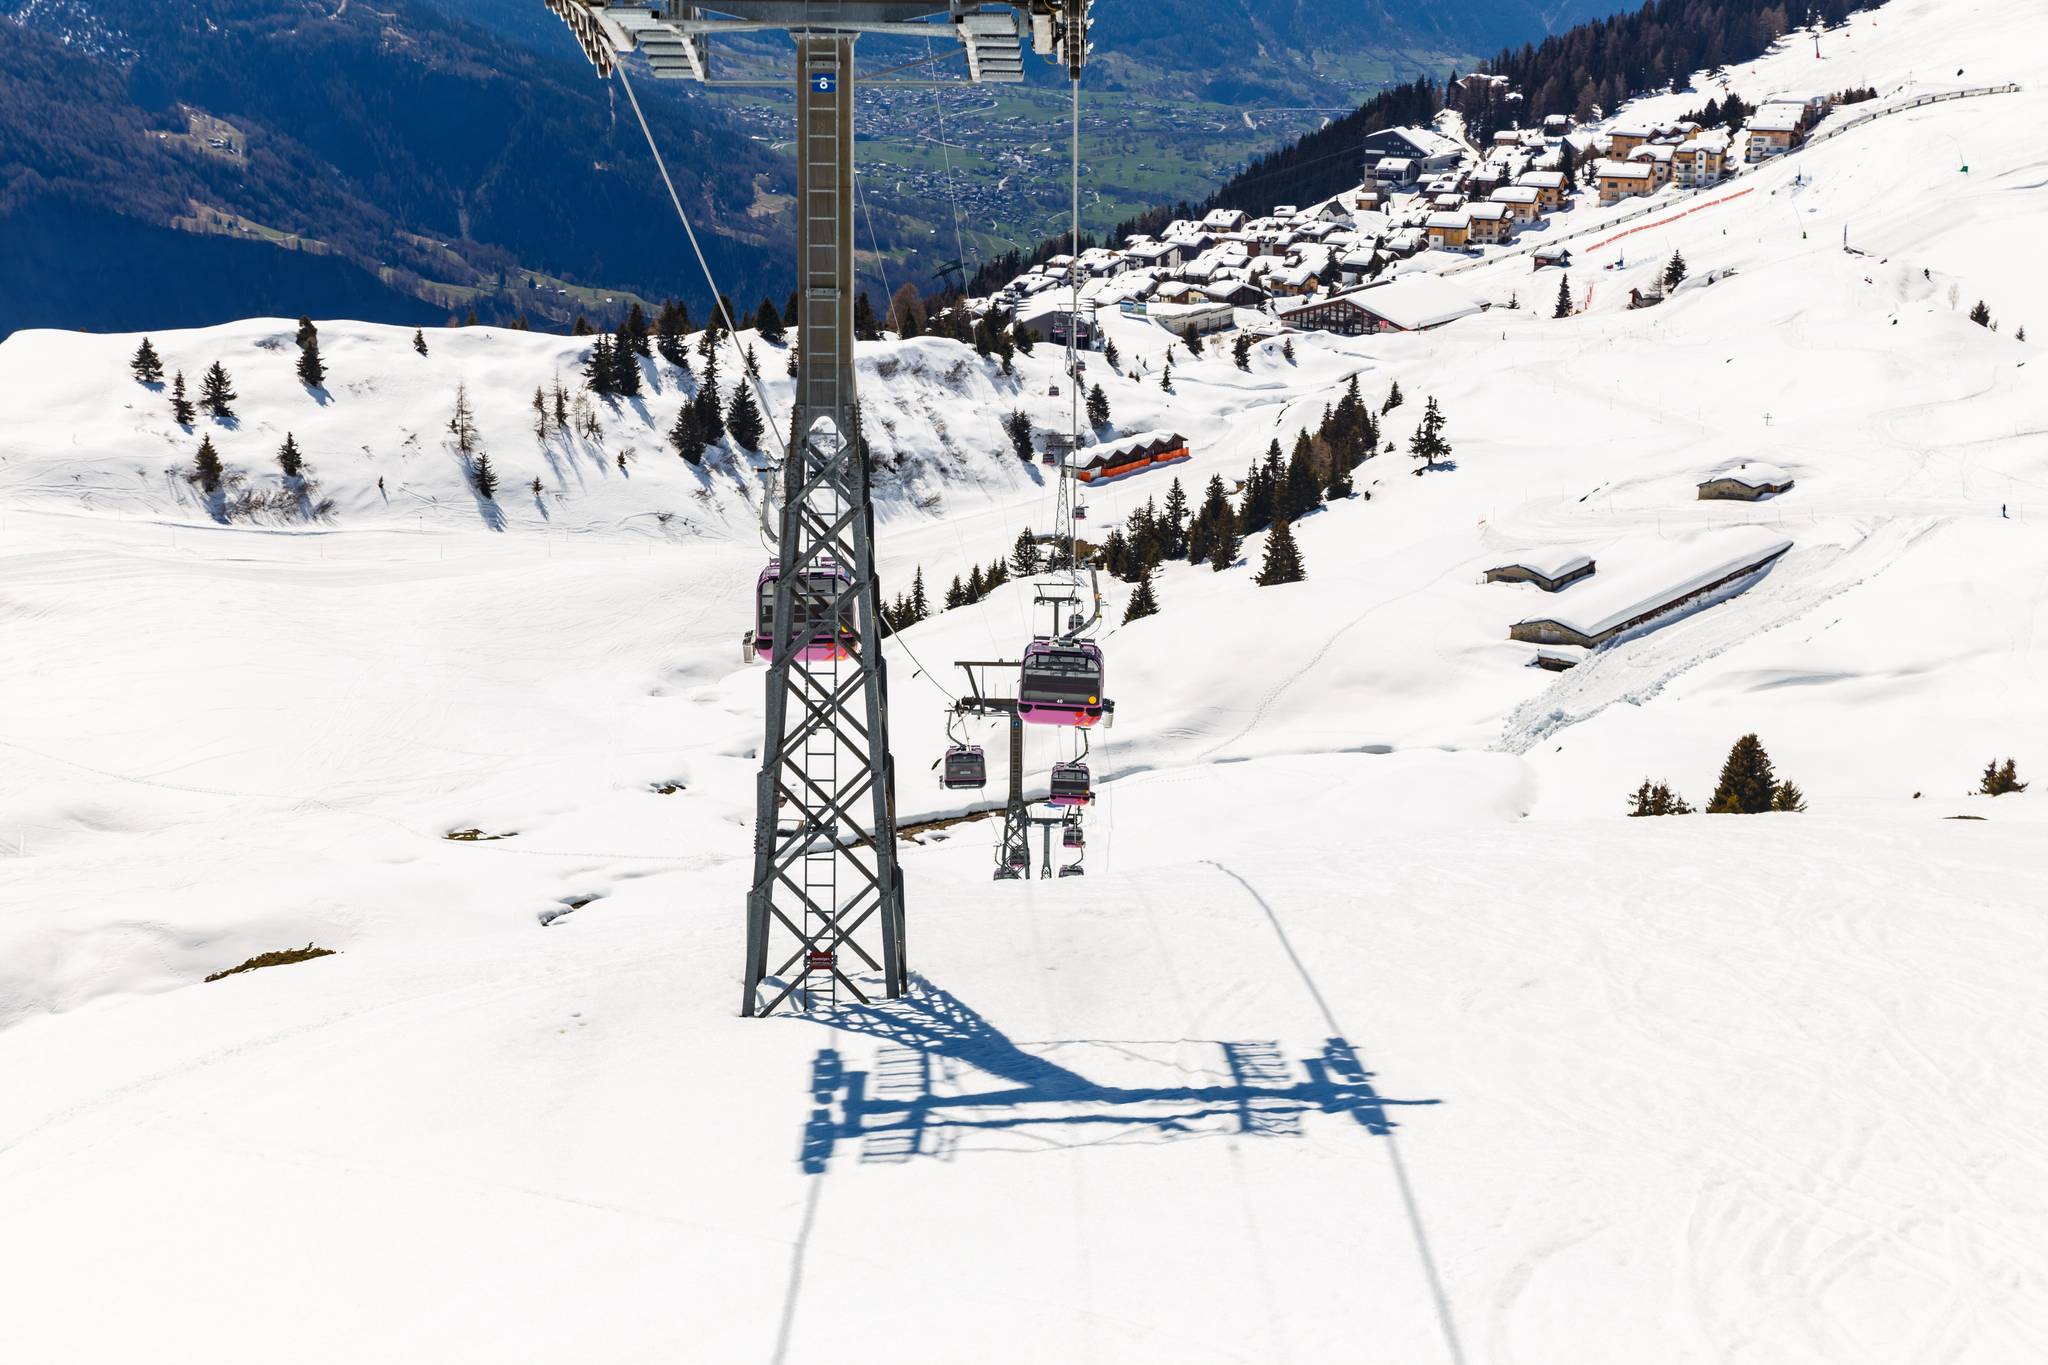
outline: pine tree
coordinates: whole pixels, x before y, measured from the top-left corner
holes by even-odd
[[[1143,569],[1136,590],[1129,600],[1122,622],[1126,624],[1157,614],[1159,610],[1155,592],[1153,568],[1147,564]]]
[[[1010,333],[1013,339],[1017,352],[1027,357],[1031,356],[1035,350],[1036,338],[1032,328],[1013,324]]]
[[[1181,334],[1181,339],[1192,357],[1200,357],[1203,353],[1203,345],[1200,334],[1192,324],[1184,328]]]
[[[1113,340],[1105,340],[1102,354],[1106,363],[1113,372],[1121,373],[1120,364],[1120,357]]]
[[[880,327],[866,291],[862,289],[856,299],[854,314],[854,329],[857,340],[871,341],[880,340]]]
[[[1172,362],[1170,353],[1165,360],[1162,371],[1160,386],[1162,390],[1170,392],[1172,388],[1171,374],[1172,370]]]
[[[1388,396],[1384,402],[1380,411],[1382,416],[1388,413],[1403,404],[1404,398],[1399,382],[1395,380],[1391,385]]]
[[[1663,287],[1668,292],[1674,290],[1687,276],[1688,268],[1680,251],[1675,248],[1662,276]]]
[[[1164,556],[1177,559],[1187,554],[1187,528],[1189,501],[1180,479],[1177,475],[1172,481],[1166,495],[1163,513],[1158,523],[1161,532],[1162,548]]]
[[[1433,469],[1451,454],[1451,448],[1443,437],[1444,420],[1436,399],[1432,396],[1427,399],[1424,417],[1411,440],[1409,448],[1412,456],[1425,462],[1425,468]]]
[[[1289,337],[1283,341],[1282,350],[1283,358],[1290,364],[1295,363],[1296,355],[1292,339]]]
[[[232,404],[238,400],[238,394],[233,390],[229,374],[217,359],[209,368],[203,379],[199,406],[218,421],[225,422],[234,419]]]
[[[682,303],[672,299],[665,302],[656,316],[655,351],[668,363],[686,372],[690,370],[687,347],[687,338],[690,328],[688,310]]]
[[[547,440],[551,428],[548,401],[543,388],[537,386],[532,396],[531,405],[535,413],[534,426],[533,430],[537,441],[543,443]]]
[[[215,493],[220,487],[223,476],[223,465],[209,435],[203,437],[195,459],[195,477],[207,493]]]
[[[1251,339],[1249,335],[1241,332],[1233,343],[1232,350],[1233,361],[1240,371],[1248,372],[1251,347]]]
[[[1288,521],[1283,519],[1276,522],[1268,536],[1263,563],[1255,582],[1262,587],[1300,582],[1305,579],[1305,569]]]
[[[150,340],[145,336],[130,363],[131,370],[136,381],[145,385],[153,385],[161,382],[163,375],[162,363]]]
[[[317,328],[308,315],[302,315],[298,318],[296,326],[295,344],[301,348],[305,347],[308,343],[317,339]]]
[[[735,443],[741,448],[750,451],[757,451],[765,429],[763,419],[747,383],[742,382],[736,385],[726,419],[726,427]]]
[[[1108,397],[1099,382],[1091,387],[1086,399],[1086,415],[1091,426],[1098,429],[1108,427],[1111,423],[1111,413]]]
[[[1020,577],[1038,573],[1040,560],[1039,548],[1031,528],[1027,526],[1019,534],[1014,544],[1010,559],[1011,569]]]
[[[540,477],[537,476],[532,479],[530,486],[530,490],[532,494],[536,499],[540,499],[543,495],[544,489],[543,483]]]
[[[1208,562],[1213,571],[1221,572],[1231,567],[1236,561],[1242,545],[1242,539],[1236,518],[1227,513],[1215,529],[1215,538],[1208,557]]]
[[[282,473],[289,478],[298,478],[302,475],[303,463],[302,454],[292,433],[288,431],[285,441],[278,451],[277,458]]]
[[[181,370],[176,374],[171,387],[171,407],[175,421],[178,425],[188,428],[192,426],[196,415],[194,406],[188,399],[186,386],[183,374]]]
[[[1770,809],[1775,812],[1795,813],[1806,811],[1806,806],[1803,794],[1796,785],[1788,781],[1780,784],[1774,790]]]
[[[302,342],[297,367],[297,375],[301,383],[310,389],[319,389],[324,387],[326,372],[321,358],[317,335],[308,323],[302,330],[305,338]]]
[[[775,345],[781,344],[787,335],[784,320],[771,298],[764,297],[757,308],[753,325],[762,340]]]
[[[956,574],[953,579],[943,598],[944,608],[948,610],[964,606],[967,600],[965,587],[960,577]]]
[[[984,579],[981,566],[977,564],[972,567],[963,591],[964,604],[972,604],[980,601],[985,595],[987,586]]]
[[[1980,326],[1989,327],[1991,323],[1991,315],[1985,302],[1980,299],[1969,313],[1969,319]]]
[[[922,576],[921,564],[915,570],[910,599],[913,621],[922,621],[930,617],[931,609]]]
[[[1996,758],[1988,763],[1980,781],[1979,793],[1992,796],[2025,791],[2029,784],[2018,780],[2015,760],[2008,758],[2001,767]]]
[[[587,317],[579,313],[574,320],[571,330],[571,336],[578,337],[593,335],[596,330]]]
[[[1320,482],[1314,470],[1314,451],[1305,431],[1287,464],[1276,499],[1276,515],[1281,520],[1291,522],[1320,506]]]
[[[422,329],[416,328],[413,340],[413,346],[418,355],[425,356],[429,353],[427,343],[425,342]]]
[[[617,330],[616,344],[621,354],[628,357],[652,358],[650,323],[640,303],[636,301],[631,305],[626,319]]]
[[[614,394],[615,374],[616,370],[611,337],[607,334],[599,334],[583,366],[586,385],[591,392],[604,396]]]
[[[1628,813],[1631,817],[1647,817],[1692,814],[1694,809],[1663,782],[1653,783],[1646,777],[1632,797],[1632,807]]]
[[[569,396],[557,373],[551,391],[550,400],[554,430],[558,433],[567,427],[569,418]]]
[[[1770,758],[1753,732],[1737,741],[1724,762],[1714,794],[1707,808],[1709,813],[1761,813],[1770,809],[1778,785]]]
[[[465,457],[473,455],[480,445],[480,437],[472,408],[467,399],[466,384],[459,383],[453,412],[447,426],[448,431],[453,435],[458,452]]]
[[[1000,423],[1011,444],[1013,452],[1022,463],[1029,465],[1034,460],[1033,429],[1029,417],[1020,410],[1014,410]]]
[[[701,464],[708,443],[704,438],[698,418],[698,410],[695,402],[685,402],[681,406],[677,416],[668,433],[667,439],[680,457],[693,465]]]
[[[639,363],[641,358],[635,346],[646,344],[645,338],[636,339],[622,330],[614,339],[610,349],[610,393],[625,397],[636,397],[642,392],[642,377]]]
[[[1354,495],[1355,488],[1347,459],[1333,451],[1330,459],[1328,475],[1322,487],[1322,497],[1324,501],[1333,502],[1347,499]]]
[[[693,401],[700,433],[706,445],[714,445],[725,438],[722,395],[718,381],[716,349],[706,352],[706,370],[698,391]]]
[[[479,451],[473,461],[471,472],[472,481],[478,495],[486,501],[494,500],[498,482],[487,453]]]
[[[1559,287],[1553,313],[1553,319],[1563,319],[1572,315],[1572,299],[1568,274],[1561,275]]]

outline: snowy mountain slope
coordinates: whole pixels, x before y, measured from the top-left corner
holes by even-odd
[[[526,400],[581,350],[571,340],[474,329],[428,335],[323,321],[327,403],[296,385],[280,320],[154,338],[188,380],[219,356],[243,393],[239,428],[206,428],[255,488],[287,428],[307,447],[328,516],[215,522],[178,475],[196,444],[123,369],[137,338],[23,333],[0,353],[0,1208],[13,1338],[36,1358],[223,1358],[483,1360],[876,1358],[916,1339],[973,1360],[2025,1361],[2048,1349],[2048,1100],[2032,1062],[2048,1039],[2041,795],[1966,798],[1986,758],[2041,763],[2048,444],[2026,248],[2048,211],[2026,174],[2044,101],[2033,89],[1882,119],[1756,174],[1754,194],[1586,256],[1571,278],[1591,311],[1550,319],[1557,274],[1506,261],[1459,277],[1500,308],[1423,335],[1262,343],[1243,374],[1217,345],[1157,384],[1168,337],[1121,317],[1109,327],[1135,379],[1105,379],[1120,431],[1172,425],[1193,439],[1190,462],[1089,492],[1091,528],[1290,443],[1354,373],[1402,442],[1432,393],[1447,412],[1456,468],[1416,476],[1400,453],[1361,466],[1361,497],[1298,524],[1308,582],[1259,590],[1248,569],[1165,568],[1159,616],[1102,631],[1119,718],[1089,754],[1104,785],[1084,880],[991,888],[986,822],[906,844],[917,998],[835,1022],[732,1019],[762,673],[737,658],[760,549],[750,468],[689,469],[658,444],[684,390],[675,378],[607,418],[603,444],[533,442]],[[1001,415],[1061,416],[1047,348],[1007,381],[964,349],[928,340],[863,348],[889,590],[944,583],[1049,519],[1050,491],[1004,450]],[[1794,550],[1745,590],[1548,674],[1506,627],[1571,599],[1479,578],[1529,550],[1582,550],[1622,572],[1682,538],[1737,525],[1783,534]],[[902,815],[959,811],[931,777],[952,660],[1012,654],[1034,625],[1016,584],[888,644]],[[1855,20],[1824,84],[1900,84],[1921,61],[2015,75],[2048,17],[1904,2]],[[1809,798],[1807,815],[1622,822],[1622,795],[1648,774],[1702,800],[1730,740],[1753,729]],[[463,484],[441,426],[466,382],[502,480],[497,530]],[[1784,465],[1795,488],[1761,504],[1696,501],[1695,482],[1744,457]],[[1620,302],[1675,249],[1716,281],[1635,313]],[[200,985],[204,974],[311,940],[341,955]],[[1741,90],[1793,88],[1790,51],[1730,73]],[[868,1096],[812,1077],[827,1048]],[[782,353],[761,347],[778,412]],[[1033,735],[1034,786],[1057,746]],[[2003,330],[1964,319],[1981,295]]]

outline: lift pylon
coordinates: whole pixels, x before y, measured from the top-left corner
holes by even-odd
[[[641,51],[657,77],[728,85],[715,72],[709,40],[715,33],[785,31],[796,46],[799,341],[791,447],[782,466],[774,641],[766,684],[766,723],[758,776],[753,879],[747,900],[742,1015],[770,1014],[789,1001],[800,1007],[905,991],[905,893],[896,857],[893,768],[887,735],[887,681],[879,634],[881,596],[875,568],[869,456],[859,430],[853,366],[855,42],[862,33],[928,37],[944,30],[959,41],[972,82],[1019,82],[1023,43],[1078,76],[1087,51],[1087,0],[717,0],[702,4],[547,0],[601,74],[611,75],[623,54]],[[858,612],[859,649],[816,660],[794,647],[796,622],[833,618],[848,597]],[[846,572],[841,579],[809,572],[827,558]]]

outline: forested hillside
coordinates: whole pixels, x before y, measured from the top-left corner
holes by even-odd
[[[593,301],[575,292],[577,282],[655,294],[701,292],[701,279],[670,250],[675,227],[635,127],[616,118],[609,93],[572,54],[541,55],[412,0],[331,9],[302,0],[105,0],[0,0],[0,227],[12,241],[42,242],[72,223],[104,254],[12,252],[0,267],[0,334],[24,325],[158,326],[321,306],[292,294],[299,287],[361,316],[401,321],[474,309],[487,320],[565,320]],[[747,211],[786,174],[782,161],[674,91],[648,92],[685,193],[706,204],[722,232],[706,240],[723,279],[750,286],[780,260],[781,223]],[[177,275],[231,261],[200,295],[178,303]],[[174,240],[173,232],[220,239],[200,245]]]

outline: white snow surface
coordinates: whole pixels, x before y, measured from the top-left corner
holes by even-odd
[[[980,1362],[2037,1362],[2048,1349],[2048,797],[2048,373],[2019,326],[2048,327],[2042,7],[1902,0],[1726,74],[1747,99],[1873,84],[1887,100],[1948,80],[2025,88],[1879,119],[1744,178],[1752,193],[1611,242],[1574,241],[1576,317],[1550,318],[1557,275],[1508,258],[1457,277],[1492,310],[1423,334],[1258,341],[1244,373],[1214,340],[1200,360],[1143,320],[1107,319],[1131,378],[1096,363],[1120,431],[1184,431],[1188,463],[1087,492],[1094,535],[1180,479],[1193,500],[1316,420],[1354,375],[1401,445],[1433,395],[1448,417],[1449,465],[1418,475],[1394,452],[1356,471],[1361,495],[1296,522],[1307,582],[1256,588],[1262,534],[1232,570],[1167,565],[1157,615],[1125,626],[1118,582],[1100,635],[1118,724],[1095,738],[1087,877],[994,886],[988,821],[904,845],[915,994],[888,1007],[758,1021],[735,1018],[763,672],[738,658],[762,548],[750,458],[685,467],[660,441],[690,383],[665,368],[643,399],[603,410],[604,438],[534,440],[528,398],[581,355],[578,341],[478,328],[427,334],[321,319],[329,391],[298,386],[285,319],[153,335],[191,384],[218,357],[241,390],[239,423],[182,431],[124,368],[139,337],[27,332],[0,343],[0,1255],[6,1356],[27,1361],[879,1361],[920,1353]],[[1047,346],[1010,377],[947,341],[862,347],[886,589],[930,592],[1048,524],[1053,494],[1000,431],[1013,407],[1055,427],[1072,397]],[[1748,589],[1544,672],[1506,627],[1600,587],[1614,570],[1738,534],[1795,546]],[[956,659],[1012,656],[1038,624],[1017,582],[887,643],[902,819],[962,811],[932,775]],[[1753,731],[1808,799],[1805,814],[1625,820],[1624,797],[1647,775],[1702,804],[1732,740]],[[1484,568],[1549,550],[1594,553],[1601,573],[1551,600],[1480,584]],[[1799,496],[1760,504],[1695,500],[1699,471],[1753,457],[1796,466]],[[494,505],[471,495],[444,427],[465,382],[502,484]],[[185,477],[202,430],[215,437],[245,510],[218,521]],[[288,429],[306,451],[324,514],[291,516],[271,458]],[[1711,283],[1627,312],[1675,248]],[[2015,756],[2033,792],[1968,796],[1986,759]],[[337,955],[203,983],[254,954],[311,943]],[[1639,101],[1622,118],[1673,119],[1703,101],[1699,91]],[[772,417],[787,416],[785,352],[761,344]],[[1029,785],[1072,748],[1033,734]]]

